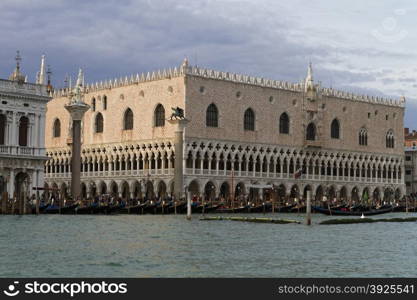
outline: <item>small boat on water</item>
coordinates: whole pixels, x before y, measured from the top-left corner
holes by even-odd
[[[184,213],[185,213],[187,209],[187,203],[186,201],[182,201],[177,203],[171,202],[170,204],[167,208],[167,213],[171,214],[175,214],[175,211],[177,214]]]
[[[39,213],[43,213],[45,210],[47,208],[51,205],[49,204],[41,204],[39,207]],[[36,214],[36,206],[33,206],[32,209],[32,214]]]
[[[220,207],[215,210],[215,213],[240,213],[244,212],[248,210],[248,207],[246,206],[241,206],[239,207]]]
[[[336,209],[320,207],[316,206],[312,206],[312,209],[317,212],[328,215],[350,216],[361,216],[362,214],[365,216],[376,215],[380,214],[389,213],[393,211],[393,207],[391,206],[383,206],[379,208],[371,208],[367,210],[349,210],[349,208],[344,208]]]
[[[297,207],[295,206],[297,205],[288,205],[284,206],[279,207],[281,206],[279,206],[275,208],[274,207],[275,212],[279,212],[284,213],[292,212],[293,208]]]
[[[60,214],[58,213],[65,214],[75,214],[75,211],[78,206],[78,204],[72,204],[74,205],[65,206],[60,209],[60,207],[55,205],[51,205],[46,208],[43,212],[43,213],[48,214]]]

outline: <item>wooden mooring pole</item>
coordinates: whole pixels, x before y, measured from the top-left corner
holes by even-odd
[[[306,209],[306,225],[310,226],[311,224],[311,191],[307,191]]]

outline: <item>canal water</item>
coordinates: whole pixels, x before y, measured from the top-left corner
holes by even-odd
[[[193,221],[186,221],[184,215],[154,216],[150,215],[78,216],[54,215],[0,216],[0,277],[417,277],[417,223],[379,223],[323,226],[316,223],[333,217],[314,214],[312,227],[296,224],[259,224],[229,221],[199,221],[199,216],[193,216]],[[304,222],[304,214],[266,214],[266,217],[297,219]],[[407,217],[416,215],[396,213],[373,217]],[[264,216],[252,214],[247,216]]]

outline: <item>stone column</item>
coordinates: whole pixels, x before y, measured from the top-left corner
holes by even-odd
[[[184,179],[183,161],[184,141],[183,135],[185,126],[190,121],[186,119],[180,119],[176,120],[174,119],[172,120],[168,120],[168,122],[175,126],[175,135],[174,139],[175,153],[175,157],[174,180],[174,196],[176,200],[183,198],[185,190],[183,185]]]
[[[73,122],[72,151],[72,159],[71,164],[72,168],[71,185],[71,192],[73,200],[77,200],[80,196],[81,192],[81,184],[80,180],[81,174],[81,121],[85,112],[89,109],[89,105],[82,102],[75,102],[65,106],[72,118]]]

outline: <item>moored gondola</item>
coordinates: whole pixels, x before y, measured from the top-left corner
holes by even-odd
[[[241,206],[239,207],[234,207],[236,208],[228,207],[220,207],[214,211],[216,212],[214,213],[241,213],[245,211],[247,211],[248,207],[246,206]]]
[[[352,216],[359,216],[363,215],[365,216],[376,215],[380,214],[389,213],[393,211],[393,207],[391,206],[384,206],[380,208],[373,208],[366,210],[350,210],[347,208],[335,209],[323,208],[325,207],[312,206],[312,209],[317,212],[328,215]]]
[[[58,213],[65,214],[75,214],[75,211],[78,206],[78,204],[75,204],[71,205],[65,206],[60,209],[60,207],[55,205],[51,205],[46,208],[43,212],[43,213],[50,214],[60,214]]]

